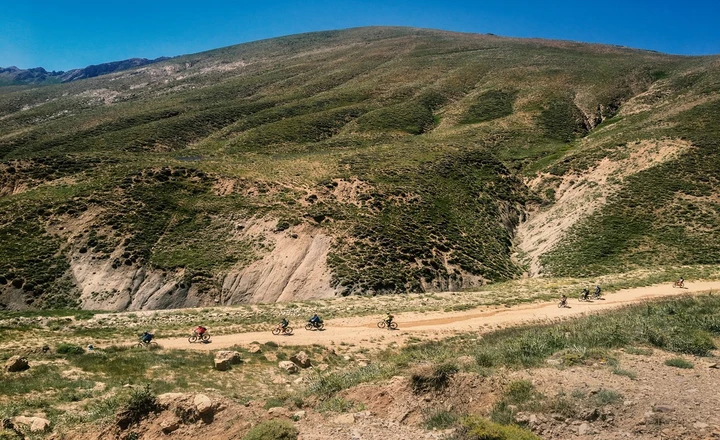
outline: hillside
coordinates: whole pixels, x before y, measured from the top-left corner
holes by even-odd
[[[142,309],[331,297],[337,295],[456,290],[529,274],[593,276],[647,267],[719,263],[720,259],[719,124],[720,57],[678,57],[618,47],[401,28],[363,28],[298,35],[234,46],[66,84],[0,88],[0,302],[5,309],[79,306],[107,310]]]

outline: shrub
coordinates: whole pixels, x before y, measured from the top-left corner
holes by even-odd
[[[56,352],[59,354],[64,354],[77,355],[82,354],[86,351],[83,348],[77,345],[71,344],[61,343],[56,348]]]
[[[513,425],[501,425],[476,416],[470,416],[463,420],[458,431],[458,438],[461,440],[539,440],[541,439],[529,431]]]
[[[443,410],[435,410],[427,412],[424,422],[425,429],[431,430],[436,429],[447,429],[453,426],[457,422],[458,418],[454,413]]]
[[[156,397],[150,388],[149,383],[145,387],[133,390],[130,395],[127,402],[126,407],[117,423],[124,429],[133,424],[138,422],[150,414],[159,410],[159,405]]]
[[[430,369],[424,368],[416,370],[416,372],[412,374],[411,379],[413,389],[416,393],[428,391],[432,389],[437,390],[445,388],[453,375],[458,372],[458,367],[454,364],[448,363],[444,363],[435,366]]]
[[[665,365],[678,368],[687,369],[691,369],[695,366],[692,363],[681,358],[672,358],[665,361]]]
[[[272,419],[261,423],[251,429],[243,438],[243,440],[296,440],[298,437],[298,431],[292,423],[286,420]]]

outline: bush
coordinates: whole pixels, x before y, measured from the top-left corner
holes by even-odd
[[[144,388],[134,389],[131,393],[127,403],[126,408],[118,422],[124,430],[128,426],[138,422],[151,413],[159,411],[159,405],[156,397],[150,388],[148,383]]]
[[[243,440],[296,440],[298,437],[298,431],[292,423],[286,420],[274,419],[260,423],[249,431],[243,438]]]
[[[455,364],[445,363],[434,366],[430,369],[424,368],[417,370],[412,374],[411,379],[413,389],[416,393],[421,392],[425,392],[433,389],[438,390],[445,388],[453,375],[458,372],[458,368]]]
[[[529,431],[513,425],[501,425],[476,416],[471,416],[464,419],[458,432],[458,440],[539,440],[541,439]]]
[[[61,343],[56,348],[56,352],[59,354],[64,354],[77,355],[82,354],[86,351],[83,348],[77,345],[71,344]]]
[[[665,365],[678,368],[687,369],[691,369],[695,366],[692,363],[681,358],[672,358],[665,361]]]
[[[425,429],[431,430],[436,429],[447,429],[453,426],[456,422],[458,418],[454,413],[443,410],[436,410],[434,411],[429,411],[426,415],[424,422]]]

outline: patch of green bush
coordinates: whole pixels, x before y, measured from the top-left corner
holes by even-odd
[[[490,90],[478,96],[473,104],[468,109],[460,121],[462,123],[476,123],[489,121],[511,115],[513,111],[513,104],[518,91],[512,90]]]
[[[297,440],[298,436],[298,430],[290,421],[279,419],[273,419],[262,422],[251,429],[243,438],[243,440]]]
[[[514,425],[503,425],[492,422],[486,419],[475,416],[469,416],[461,421],[457,434],[458,440],[540,440],[540,438],[529,431]]]
[[[665,361],[664,364],[668,366],[684,369],[690,369],[694,368],[694,364],[682,358],[672,358]]]
[[[65,343],[61,343],[56,348],[56,352],[59,354],[64,354],[77,355],[82,354],[86,351],[83,348],[77,345]]]

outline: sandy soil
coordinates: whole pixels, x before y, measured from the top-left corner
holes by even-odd
[[[385,314],[379,309],[377,317],[354,317],[325,321],[326,329],[321,331],[305,331],[303,322],[290,322],[295,332],[288,336],[273,336],[270,331],[213,336],[210,344],[189,344],[186,338],[176,338],[158,339],[158,343],[165,348],[177,349],[212,350],[238,346],[247,346],[254,342],[262,343],[272,341],[282,345],[295,345],[299,346],[317,344],[328,346],[342,343],[377,347],[394,343],[403,344],[409,337],[438,338],[450,336],[456,333],[474,331],[481,333],[505,327],[536,322],[554,321],[615,308],[648,300],[672,296],[720,290],[720,281],[686,283],[685,289],[674,288],[669,284],[623,290],[603,296],[600,300],[580,303],[576,298],[569,298],[569,308],[558,308],[556,302],[527,304],[514,307],[485,307],[457,312],[407,313],[394,315],[400,329],[393,331],[377,328],[376,324]]]

